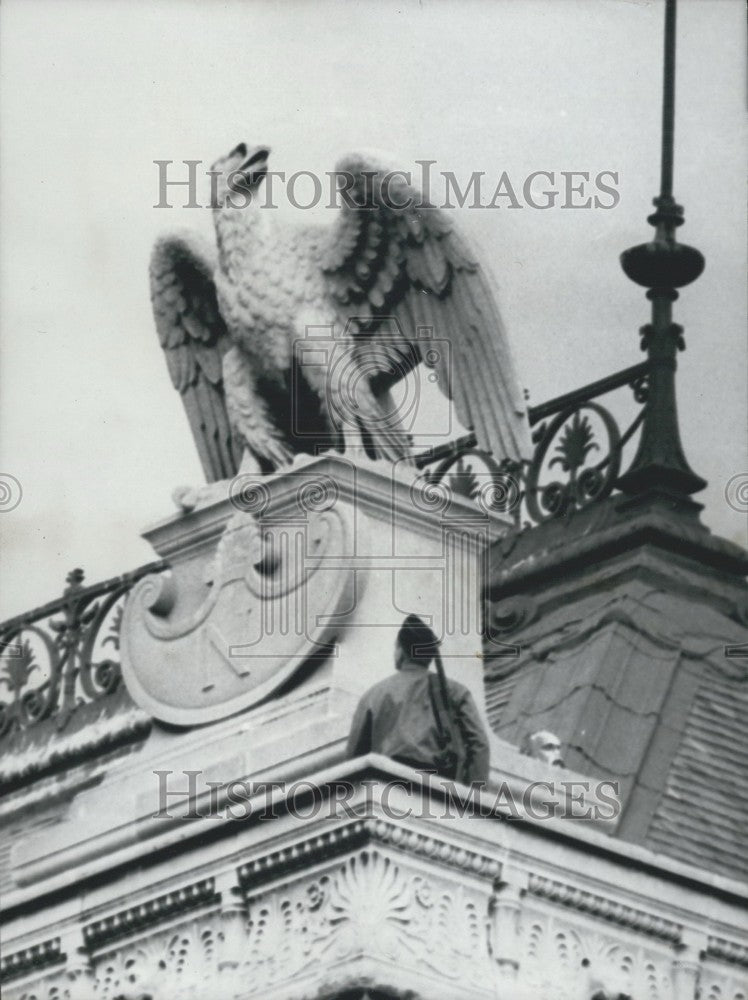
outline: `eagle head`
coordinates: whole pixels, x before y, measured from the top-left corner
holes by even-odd
[[[248,147],[243,141],[224,157],[218,159],[212,166],[212,172],[218,174],[216,191],[219,206],[224,204],[226,195],[232,192],[247,192],[253,195],[267,173],[267,162],[270,152],[269,148],[265,146]]]

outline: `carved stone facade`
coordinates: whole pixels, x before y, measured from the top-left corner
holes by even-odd
[[[345,761],[345,741],[358,692],[392,668],[367,628],[383,628],[382,611],[419,610],[430,585],[456,595],[453,573],[468,594],[479,573],[479,550],[507,530],[504,520],[470,512],[459,498],[445,516],[429,517],[405,479],[385,479],[369,466],[356,467],[328,455],[314,466],[315,474],[334,472],[349,551],[343,553],[354,602],[334,652],[289,671],[285,684],[260,703],[233,704],[196,726],[176,727],[155,701],[134,708],[126,689],[108,697],[108,731],[129,727],[121,741],[86,733],[85,706],[77,706],[55,737],[66,750],[56,769],[51,751],[38,769],[8,760],[13,782],[0,806],[3,830],[16,832],[4,859],[2,995],[9,1000],[538,1000],[748,1000],[748,937],[742,932],[748,885],[614,837],[619,799],[606,816],[594,787],[581,796],[587,818],[557,817],[541,806],[564,802],[563,782],[581,782],[585,775],[523,755],[518,748],[493,737],[491,779],[481,795],[375,756]],[[248,526],[227,501],[209,501],[151,531],[158,552],[172,561],[172,598],[195,611],[193,635],[203,624],[204,596],[239,580],[238,594],[258,575],[273,578],[276,561],[261,547],[236,548],[234,568],[214,555],[227,522],[240,533]],[[446,670],[459,669],[482,703],[482,669],[478,625],[448,634]],[[270,481],[266,513],[299,520],[299,484],[288,474]],[[128,656],[146,632],[150,610],[140,601],[154,581],[146,576],[124,614]],[[167,655],[150,650],[151,681],[162,684]],[[246,786],[250,808],[232,811],[231,785]],[[165,622],[175,604],[159,606]],[[52,733],[55,716],[41,722]],[[392,589],[398,566],[404,579]],[[331,554],[340,573],[340,550]]]
[[[199,836],[164,854],[158,842],[143,846],[128,869],[105,865],[106,883],[89,882],[84,864],[70,872],[71,901],[32,906],[45,881],[24,901],[14,892],[4,942],[4,996],[11,1000],[201,1000],[337,998],[363,995],[444,1000],[508,997],[516,1000],[589,1000],[594,996],[628,996],[643,1000],[745,1000],[748,950],[736,933],[745,903],[741,888],[611,840],[587,821],[515,822],[498,810],[478,816],[456,807],[470,805],[454,786],[436,779],[425,789],[416,774],[375,756],[308,777],[326,795],[316,816],[302,821],[286,803],[269,823],[259,818],[237,823],[218,815],[203,820]],[[343,810],[330,791],[343,778],[356,790]]]

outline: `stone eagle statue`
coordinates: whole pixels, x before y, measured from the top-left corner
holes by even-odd
[[[442,392],[453,400],[458,421],[476,434],[478,445],[498,459],[529,455],[526,419],[501,318],[482,268],[447,212],[430,206],[416,188],[391,172],[386,192],[382,180],[388,172],[368,156],[345,157],[335,169],[353,184],[332,225],[293,226],[259,204],[258,189],[267,173],[269,149],[241,144],[215,164],[214,215],[217,249],[188,233],[162,237],[154,245],[150,268],[151,297],[157,330],[173,384],[181,395],[208,482],[235,476],[246,448],[264,472],[287,466],[297,453],[344,447],[352,432],[371,458],[408,459],[412,444],[392,402],[391,387],[422,362],[433,369]],[[299,347],[333,344],[323,363],[305,364]],[[429,350],[428,332],[451,347],[449,351]],[[325,332],[327,341],[309,340],[309,329]]]

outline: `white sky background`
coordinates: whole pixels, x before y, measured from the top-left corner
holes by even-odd
[[[659,178],[662,3],[643,0],[498,0],[490,2],[211,2],[115,0],[4,0],[0,14],[1,299],[0,468],[23,483],[22,504],[0,517],[3,547],[0,618],[58,596],[69,568],[84,566],[89,583],[123,572],[152,558],[140,530],[174,511],[169,495],[176,484],[201,482],[200,467],[181,403],[168,377],[150,312],[146,263],[156,233],[178,226],[211,228],[209,210],[157,210],[157,159],[215,159],[243,139],[272,146],[271,169],[330,171],[341,154],[364,146],[388,150],[405,170],[426,157],[466,181],[473,170],[485,170],[488,190],[504,169],[518,189],[532,170],[619,171],[621,200],[614,210],[460,210],[461,228],[478,241],[500,288],[500,303],[524,386],[535,403],[642,360],[637,329],[650,318],[644,292],[623,277],[617,255],[653,233],[645,221]],[[675,193],[687,215],[678,237],[706,254],[706,274],[675,303],[675,319],[684,325],[688,350],[679,358],[678,390],[685,451],[694,469],[709,480],[704,520],[722,535],[746,543],[746,515],[730,510],[723,495],[728,479],[746,470],[745,14],[743,0],[680,0],[679,15]],[[299,221],[319,221],[326,213],[298,213]]]

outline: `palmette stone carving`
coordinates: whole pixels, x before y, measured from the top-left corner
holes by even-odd
[[[699,978],[699,1000],[748,1000],[748,978],[744,975],[732,975],[712,970],[703,970]]]
[[[530,910],[524,912],[521,924],[522,954],[516,994],[518,1000],[588,1000],[596,994],[615,997],[621,995],[644,1000],[673,1000],[671,977],[672,954],[666,945],[658,949],[645,940],[624,941],[618,935],[602,933],[590,923],[574,922],[556,914]]]
[[[93,974],[84,974],[81,969],[60,971],[31,985],[11,984],[3,990],[3,997],[9,1000],[159,1000],[231,1000],[235,995],[235,984],[226,977],[223,981],[216,972],[220,930],[215,918],[210,915],[125,943],[120,947],[100,954],[93,961]]]
[[[213,917],[190,922],[121,947],[96,959],[95,1000],[138,1000],[147,995],[156,1000],[204,1000],[209,996],[218,1000],[232,996],[220,986],[217,974],[217,956],[218,952],[217,927]]]
[[[370,959],[378,987],[409,973],[411,983],[423,984],[423,997],[506,998],[510,1000],[589,1000],[593,997],[630,997],[634,1000],[737,1000],[748,1000],[746,977],[740,965],[694,952],[694,976],[684,981],[678,971],[682,947],[655,935],[653,927],[622,928],[612,923],[600,924],[596,913],[560,910],[557,902],[538,901],[515,886],[519,914],[516,952],[506,925],[498,936],[491,922],[490,885],[480,878],[472,881],[465,870],[458,881],[445,868],[423,867],[417,859],[390,856],[385,849],[367,848],[323,866],[312,865],[289,881],[287,873],[249,895],[247,920],[240,896],[233,892],[216,908],[178,923],[166,912],[167,925],[144,928],[139,937],[99,948],[92,960],[95,976],[71,976],[71,967],[43,972],[35,982],[10,982],[2,988],[6,1000],[233,1000],[250,996],[297,1000],[338,995],[340,985],[362,986],[361,962]],[[237,884],[228,872],[221,889]],[[512,963],[497,961],[506,951],[512,952]],[[725,941],[733,954],[742,946]]]
[[[376,850],[363,850],[314,879],[300,879],[279,893],[276,888],[250,899],[249,946],[245,969],[247,982],[257,984],[251,995],[263,995],[263,985],[306,976],[320,963],[328,969],[361,957],[368,957],[477,987],[485,987],[491,976],[487,945],[487,895],[461,884],[440,882],[414,872]]]

